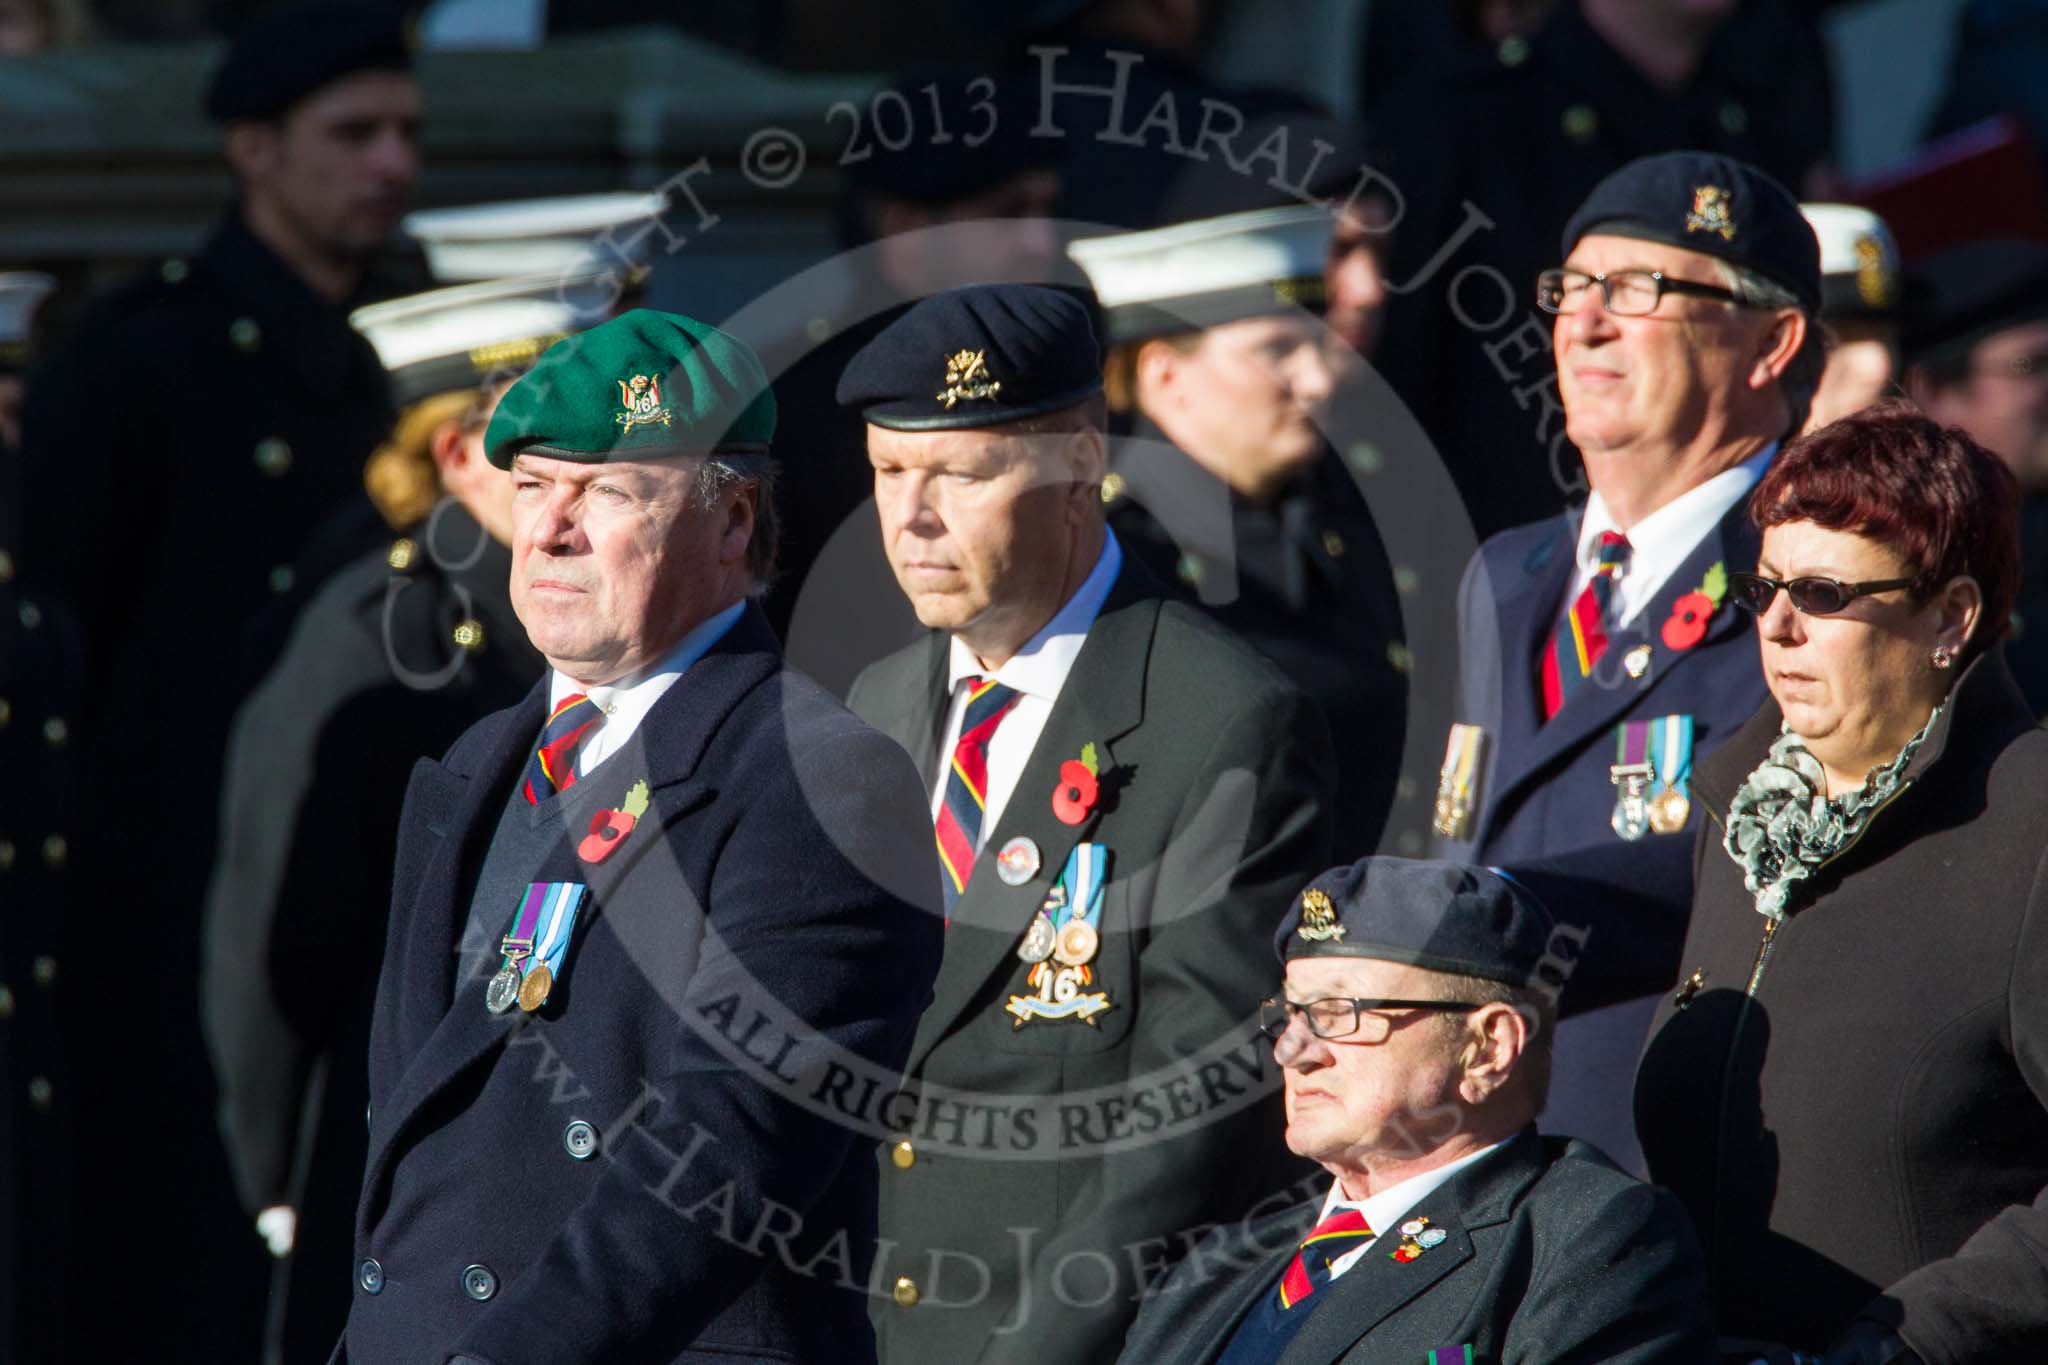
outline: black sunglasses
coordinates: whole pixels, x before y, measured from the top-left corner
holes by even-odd
[[[1796,610],[1805,615],[1824,616],[1838,613],[1859,597],[1879,592],[1911,587],[1918,581],[1916,577],[1849,583],[1819,576],[1805,576],[1788,580],[1776,580],[1754,573],[1739,572],[1728,575],[1729,592],[1738,605],[1760,615],[1768,609],[1780,589],[1786,592]]]

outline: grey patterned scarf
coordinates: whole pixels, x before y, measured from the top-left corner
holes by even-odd
[[[1906,767],[1927,737],[1942,708],[1938,705],[1920,730],[1888,766],[1871,770],[1862,786],[1833,799],[1827,798],[1823,766],[1788,727],[1773,743],[1764,761],[1750,774],[1731,803],[1724,841],[1725,850],[1744,869],[1746,889],[1754,896],[1757,911],[1773,922],[1782,918],[1797,884],[1859,837],[1871,816],[1900,790]]]

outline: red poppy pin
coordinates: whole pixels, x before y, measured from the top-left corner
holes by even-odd
[[[1099,765],[1095,745],[1091,742],[1084,745],[1079,760],[1069,760],[1062,763],[1059,780],[1052,797],[1052,808],[1056,818],[1066,825],[1075,826],[1082,824],[1093,810],[1099,797]]]
[[[1710,619],[1722,604],[1728,588],[1724,562],[1716,562],[1707,571],[1699,587],[1679,597],[1674,603],[1672,616],[1662,626],[1661,638],[1668,647],[1677,651],[1688,650],[1698,644],[1706,633]]]
[[[633,829],[649,806],[649,789],[643,780],[631,788],[621,808],[598,811],[592,818],[588,833],[580,842],[577,850],[579,858],[588,863],[600,862],[610,855]]]

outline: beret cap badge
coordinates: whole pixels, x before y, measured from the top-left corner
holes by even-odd
[[[671,423],[672,413],[662,400],[659,377],[645,374],[634,374],[630,378],[617,381],[623,410],[616,414],[616,421],[623,431],[631,431],[637,426],[657,424],[667,428]]]
[[[1344,927],[1338,922],[1335,908],[1328,894],[1320,888],[1312,888],[1304,893],[1302,919],[1297,931],[1299,938],[1312,941],[1326,941],[1341,940],[1345,933]]]
[[[994,400],[1002,389],[1001,381],[992,381],[987,368],[984,351],[962,349],[946,357],[945,388],[935,396],[949,410],[962,400]]]
[[[1724,241],[1732,241],[1736,233],[1736,226],[1732,217],[1729,192],[1724,186],[1702,185],[1694,188],[1692,208],[1686,219],[1686,232],[1718,233]]]

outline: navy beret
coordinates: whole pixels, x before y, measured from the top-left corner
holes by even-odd
[[[2032,240],[1995,238],[1963,243],[1921,257],[1909,270],[1919,305],[1903,340],[1908,358],[1914,362],[1962,359],[1977,342],[2008,328],[2048,318],[2048,247]]]
[[[1429,970],[1524,985],[1534,982],[1554,927],[1552,916],[1534,895],[1499,870],[1447,862],[1374,856],[1317,875],[1293,902],[1274,937],[1275,952],[1281,960],[1313,956],[1362,957],[1410,964]]]
[[[922,300],[857,352],[836,388],[839,405],[859,410],[868,423],[890,429],[916,431],[989,427],[1069,408],[1102,391],[1101,357],[1087,306],[1068,292],[1031,284],[971,285]]]
[[[1818,312],[1822,295],[1818,241],[1792,194],[1759,169],[1731,157],[1697,152],[1673,152],[1635,159],[1603,179],[1566,225],[1561,249],[1566,259],[1584,236],[1599,233],[1662,243],[1711,255],[1761,274],[1790,290],[1810,314]]]
[[[206,97],[205,113],[217,122],[275,117],[328,83],[356,72],[371,69],[411,70],[412,61],[402,7],[386,0],[307,0],[269,10],[235,38],[214,75]]]

